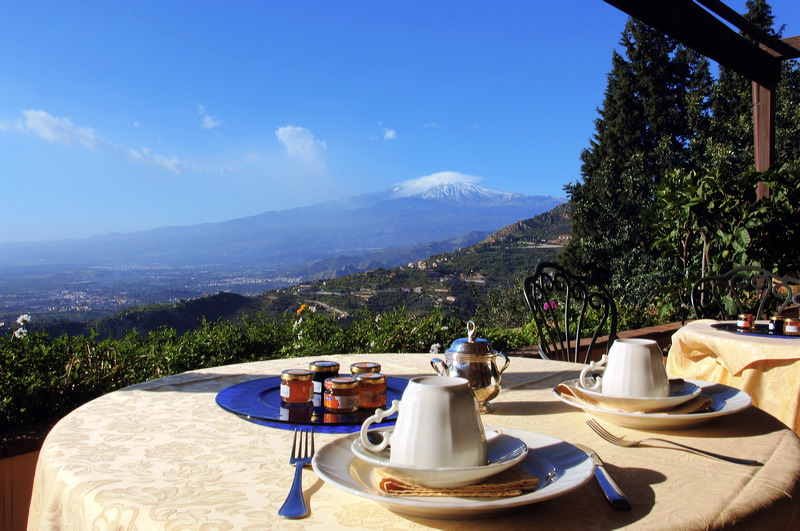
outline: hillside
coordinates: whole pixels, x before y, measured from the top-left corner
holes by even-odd
[[[362,307],[377,314],[399,307],[418,313],[430,312],[434,307],[451,311],[466,319],[474,317],[479,305],[491,292],[508,291],[515,294],[518,283],[531,272],[538,261],[555,258],[561,246],[547,242],[570,232],[570,205],[560,205],[550,211],[500,229],[481,242],[452,252],[436,254],[400,267],[375,269],[335,278],[325,278],[307,282],[284,289],[269,291],[252,298],[225,292],[178,303],[156,305],[132,309],[82,325],[75,323],[50,324],[45,327],[51,335],[87,333],[90,328],[98,333],[99,338],[119,338],[132,329],[143,334],[164,325],[182,333],[197,326],[204,319],[211,321],[257,315],[278,316],[286,312],[294,312],[304,303],[316,311],[329,311],[346,320]],[[522,299],[509,302],[521,308]]]

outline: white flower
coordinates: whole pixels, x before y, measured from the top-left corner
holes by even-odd
[[[27,335],[27,331],[23,328],[19,328],[14,332],[14,336],[19,339],[23,338]]]
[[[30,315],[26,314],[23,314],[18,317],[16,321],[18,325],[23,325],[31,320]]]
[[[429,353],[434,354],[438,354],[440,351],[441,346],[439,343],[435,343],[431,345]]]

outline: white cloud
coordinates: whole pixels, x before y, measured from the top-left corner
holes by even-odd
[[[434,122],[428,122],[424,124],[423,123],[423,128],[430,129],[428,128],[433,128],[437,129],[441,127],[438,123]]]
[[[457,184],[461,183],[476,184],[482,181],[482,178],[457,172],[449,171],[439,172],[400,183],[395,189],[395,194],[402,197],[414,195],[422,193],[436,186],[444,184]]]
[[[382,127],[383,133],[383,140],[392,140],[396,139],[397,135],[397,131],[386,127],[380,122],[378,122],[378,126]]]
[[[174,157],[169,157],[151,152],[147,147],[139,150],[121,147],[100,137],[91,128],[78,126],[72,123],[69,118],[54,116],[43,110],[24,110],[23,114],[24,118],[15,128],[25,132],[32,132],[45,141],[72,146],[78,144],[90,150],[101,150],[116,156],[124,155],[136,163],[160,167],[178,173],[186,169],[186,165]]]
[[[68,145],[72,145],[77,142],[90,149],[94,149],[106,143],[99,139],[91,128],[87,128],[76,126],[67,118],[55,117],[42,110],[28,110],[23,111],[25,127],[46,141]]]
[[[126,150],[128,157],[138,164],[147,165],[158,167],[172,171],[176,173],[180,173],[185,169],[185,165],[175,157],[169,157],[151,152],[149,148],[143,148],[138,150],[134,149],[130,149]]]
[[[308,162],[317,162],[326,150],[326,145],[323,141],[317,140],[311,132],[304,128],[296,126],[287,125],[277,129],[275,133],[278,139],[284,147],[288,155],[293,158]]]
[[[202,118],[202,127],[205,129],[210,129],[218,126],[222,123],[216,116],[212,116],[207,113],[204,105],[198,105],[198,113]]]

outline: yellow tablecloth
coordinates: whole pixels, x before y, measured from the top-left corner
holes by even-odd
[[[700,320],[689,323],[674,334],[667,361],[667,372],[672,376],[697,379],[725,384],[743,390],[752,396],[754,405],[770,413],[800,434],[800,338],[772,337],[764,335],[744,334],[713,328],[714,320]]]
[[[152,381],[103,396],[74,411],[55,426],[46,439],[38,461],[28,529],[88,530],[125,529],[422,529],[604,529],[617,528],[668,529],[793,528],[800,518],[800,439],[771,416],[753,407],[698,428],[667,433],[675,440],[717,452],[760,460],[764,467],[734,465],[668,448],[618,448],[598,438],[585,423],[588,415],[557,400],[551,392],[556,384],[578,376],[580,365],[514,357],[503,378],[504,389],[494,402],[496,412],[482,417],[486,425],[527,430],[590,446],[605,460],[608,470],[634,503],[632,511],[613,511],[594,480],[568,494],[485,520],[446,521],[403,516],[323,482],[310,468],[304,471],[304,490],[311,512],[306,519],[291,521],[276,516],[292,482],[293,468],[288,463],[292,432],[253,424],[217,407],[214,396],[227,386],[255,378],[276,375],[283,369],[307,366],[311,358],[276,360],[208,369]],[[354,361],[379,361],[387,375],[405,377],[432,373],[427,354],[326,356],[347,365]],[[610,426],[618,435],[645,436],[644,432]],[[317,447],[342,435],[317,434]]]

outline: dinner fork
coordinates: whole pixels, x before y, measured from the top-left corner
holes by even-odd
[[[647,438],[636,441],[625,440],[624,436],[620,437],[612,434],[605,429],[594,419],[586,421],[590,428],[598,434],[603,439],[613,444],[625,447],[641,446],[647,442],[656,441],[673,445],[690,452],[700,455],[732,463],[753,466],[763,466],[763,464],[757,461],[726,456],[684,445],[673,441],[657,438]]]
[[[303,494],[302,485],[302,471],[304,467],[310,464],[315,451],[314,442],[314,433],[313,429],[299,430],[295,429],[290,460],[290,464],[295,465],[295,472],[293,482],[287,498],[277,514],[286,518],[301,518],[307,515],[308,511]]]

